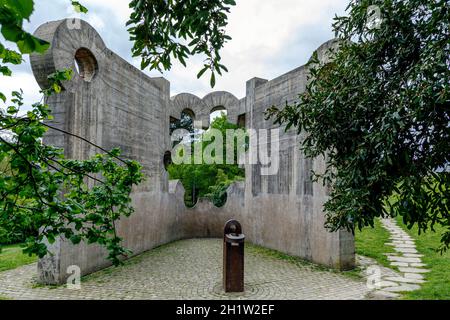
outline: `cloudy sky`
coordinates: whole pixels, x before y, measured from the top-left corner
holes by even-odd
[[[333,37],[331,25],[335,15],[343,14],[348,0],[238,0],[229,17],[228,34],[233,38],[222,51],[223,62],[230,71],[219,79],[214,90],[226,90],[240,98],[245,95],[245,82],[252,77],[272,79],[305,63],[316,48]],[[137,67],[141,61],[131,59],[131,43],[125,25],[130,13],[127,0],[85,0],[79,1],[89,8],[89,14],[80,16],[97,29],[109,48]],[[190,92],[202,97],[211,91],[208,75],[197,81],[196,75],[202,66],[202,56],[189,59],[187,69],[176,62],[171,71],[162,74],[171,82],[172,95],[184,92]],[[30,22],[26,24],[26,29],[32,32],[41,24],[45,22],[75,16],[69,0],[35,0],[36,8]],[[26,94],[26,102],[30,103],[40,99],[39,90],[31,71],[28,60],[25,64],[14,69],[13,79],[0,76],[1,91],[5,93],[22,88]],[[150,72],[149,76],[162,76],[156,72]]]

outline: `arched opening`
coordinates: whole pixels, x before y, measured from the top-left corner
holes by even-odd
[[[174,164],[169,165],[168,170],[170,179],[182,181],[185,191],[185,203],[187,207],[193,207],[197,203],[199,198],[205,198],[212,202],[216,207],[220,207],[224,206],[227,200],[227,190],[230,185],[236,181],[241,181],[245,179],[245,169],[238,164],[238,144],[242,143],[236,135],[231,138],[234,140],[227,141],[229,130],[240,130],[244,136],[245,132],[236,125],[228,122],[226,116],[227,113],[225,108],[220,106],[211,110],[211,127],[205,131],[191,127],[195,115],[188,109],[184,110],[181,116],[180,120],[171,120],[171,125],[172,141],[179,141],[172,153],[175,155],[179,155],[177,148],[191,147],[190,151],[195,157],[188,157],[188,163]],[[175,130],[181,128],[193,133],[190,140],[173,136],[176,132]],[[200,159],[197,157],[200,153]]]
[[[195,120],[195,114],[191,109],[188,108],[184,109],[181,113],[182,118],[184,117],[188,117],[192,119],[193,120]]]
[[[246,128],[246,115],[245,113],[238,116],[238,120],[237,122],[239,123],[237,123],[240,128]]]
[[[91,82],[96,75],[98,71],[98,64],[96,58],[90,50],[86,48],[81,48],[76,51],[74,59],[75,69],[81,78],[86,82]]]
[[[170,119],[170,135],[172,135],[175,130],[182,129],[186,130],[193,134],[195,130],[194,123],[195,119],[195,115],[193,111],[189,109],[185,109],[181,112],[180,116],[180,120],[172,117]]]
[[[214,122],[217,118],[224,116],[226,117],[228,113],[225,107],[221,106],[216,106],[218,107],[213,108],[210,113],[210,124]]]

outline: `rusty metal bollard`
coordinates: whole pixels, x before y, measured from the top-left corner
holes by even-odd
[[[223,263],[223,283],[225,292],[244,292],[244,246],[245,236],[242,232],[241,224],[235,220],[231,220],[226,223],[224,230]]]

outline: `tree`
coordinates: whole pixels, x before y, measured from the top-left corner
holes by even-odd
[[[194,122],[192,115],[191,115],[185,111],[184,110],[181,114],[181,119],[179,120],[171,121],[170,124],[170,134],[171,136],[173,132],[178,129],[183,129],[187,131],[192,135],[196,134],[195,133]]]
[[[1,92],[0,97],[4,104],[0,109],[0,160],[2,172],[0,179],[0,237],[13,240],[17,232],[33,228],[27,235],[24,252],[42,257],[48,253],[46,242],[53,243],[58,236],[63,236],[75,244],[84,241],[105,246],[109,252],[108,258],[116,265],[120,263],[120,258],[129,252],[121,246],[121,238],[117,236],[115,223],[123,216],[128,216],[133,212],[130,195],[133,186],[142,181],[141,167],[138,163],[121,158],[119,149],[108,151],[80,137],[74,136],[96,147],[102,152],[87,160],[81,161],[64,159],[64,151],[42,143],[42,137],[48,129],[61,131],[47,121],[52,119],[48,105],[39,102],[34,104],[27,113],[19,111],[23,104],[22,91],[14,91],[10,102]],[[22,55],[35,52],[44,53],[50,44],[31,35],[22,28],[23,21],[29,19],[34,9],[34,2],[30,0],[0,0],[0,22],[2,34],[6,40],[16,44],[19,51],[7,49],[0,42],[0,72],[5,76],[12,76],[8,64],[22,64]],[[62,82],[70,80],[73,70],[61,70],[49,76],[50,87],[41,91],[44,96],[56,95],[63,90]],[[71,2],[78,11],[87,12],[85,8],[75,0]]]
[[[338,48],[331,53],[332,61],[328,63],[320,63],[316,55],[310,62],[310,79],[305,93],[299,96],[298,103],[286,106],[281,112],[273,108],[267,113],[279,123],[309,133],[301,147],[310,158],[326,154],[327,170],[314,176],[331,186],[331,198],[325,205],[328,227],[332,230],[343,228],[353,231],[357,228],[372,226],[376,217],[401,215],[405,224],[410,228],[417,223],[420,232],[432,229],[438,223],[448,230],[442,235],[442,251],[450,246],[450,172],[441,170],[449,163],[450,149],[450,52],[449,33],[450,9],[447,1],[442,0],[352,0],[347,9],[348,15],[336,18],[333,26],[337,36]],[[381,15],[375,24],[367,22],[378,9]]]
[[[237,130],[238,126],[228,122],[225,114],[222,115],[214,120],[211,125],[211,129],[218,129],[223,139],[223,154],[225,160],[226,157],[227,144],[233,143],[234,155],[234,164],[208,164],[204,161],[200,164],[195,164],[193,160],[188,164],[171,164],[168,168],[169,175],[171,179],[179,179],[182,183],[186,191],[185,196],[185,201],[188,206],[193,207],[199,197],[204,197],[209,199],[217,206],[222,206],[226,201],[226,190],[233,182],[241,180],[245,177],[245,173],[244,169],[239,167],[237,160],[238,148],[238,139],[234,138],[232,142],[226,140],[226,130]],[[208,130],[201,135],[198,141],[192,142],[194,148],[198,147],[203,152],[210,145],[215,142],[210,135],[212,131]],[[193,153],[191,158],[193,159]]]
[[[227,68],[220,63],[221,59],[220,52],[226,42],[232,39],[224,32],[227,24],[227,15],[230,11],[230,7],[236,4],[234,0],[184,0],[180,1],[170,0],[134,0],[129,4],[133,11],[127,25],[130,25],[129,31],[134,44],[132,51],[134,57],[142,57],[141,69],[170,70],[173,58],[177,59],[186,67],[185,60],[191,55],[202,54],[206,57],[203,67],[198,74],[199,79],[207,70],[211,71],[210,83],[214,88],[216,80],[216,73],[221,75],[223,71],[227,72]]]
[[[29,236],[37,236],[38,228],[34,221],[30,219],[29,215],[24,212],[17,212],[17,214],[12,217],[8,217],[11,219],[1,220],[5,223],[0,224],[0,243],[5,244],[23,243]],[[0,173],[3,175],[7,174],[11,174],[11,172],[9,164],[10,160],[8,158],[4,158],[0,163]],[[26,203],[21,203],[21,205],[26,205]],[[5,134],[5,138],[9,139],[8,138]]]

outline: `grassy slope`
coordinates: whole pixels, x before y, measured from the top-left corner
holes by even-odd
[[[16,268],[20,266],[29,264],[37,261],[37,257],[30,257],[22,253],[22,248],[18,245],[9,245],[7,246],[3,246],[0,255],[0,272]]]
[[[422,259],[423,261],[431,271],[425,275],[427,282],[422,285],[421,289],[413,292],[407,293],[403,296],[407,299],[446,300],[450,300],[450,250],[442,255],[435,249],[439,247],[441,235],[443,228],[436,228],[436,233],[430,232],[424,233],[419,236],[416,227],[409,230],[404,226],[400,218],[397,221],[400,226],[402,226],[407,233],[416,240],[417,250],[425,256]]]
[[[390,234],[385,228],[383,228],[380,221],[376,219],[374,228],[365,228],[361,231],[357,230],[355,234],[355,241],[356,253],[360,255],[372,258],[376,260],[381,264],[386,267],[390,267],[385,253],[390,253],[394,252],[393,247],[384,245],[389,242],[389,238]]]

